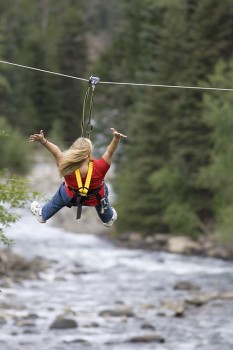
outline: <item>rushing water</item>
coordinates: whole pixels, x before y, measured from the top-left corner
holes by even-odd
[[[190,297],[191,292],[184,290],[175,290],[174,285],[179,281],[189,281],[200,287],[199,293],[233,291],[232,263],[210,258],[188,257],[138,250],[136,251],[118,248],[92,235],[71,233],[55,228],[48,224],[39,224],[29,212],[24,212],[22,219],[6,233],[16,239],[14,251],[30,259],[39,256],[49,260],[51,265],[46,272],[41,273],[39,280],[27,280],[2,290],[0,301],[12,305],[6,311],[0,310],[0,313],[6,313],[7,324],[0,326],[0,350],[129,350],[133,349],[148,350],[233,350],[233,300],[214,300],[199,307],[192,306],[185,311],[184,317],[175,317],[170,313],[161,313],[161,302],[183,300]],[[78,328],[63,330],[49,329],[52,323],[61,313],[78,322]],[[149,335],[157,333],[164,337],[165,343],[148,342],[140,343],[130,343],[129,338],[141,335]],[[100,313],[105,310],[117,310],[123,307],[132,310],[134,317],[105,317]],[[31,324],[21,322],[29,315],[36,315]]]

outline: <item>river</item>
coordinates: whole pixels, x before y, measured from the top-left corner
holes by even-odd
[[[38,256],[50,261],[50,267],[35,280],[25,280],[20,283],[15,283],[9,288],[1,288],[0,301],[11,305],[7,310],[0,310],[7,315],[7,322],[0,326],[0,350],[137,350],[233,350],[233,299],[215,298],[199,307],[186,303],[185,311],[177,318],[172,307],[169,303],[175,303],[186,300],[194,293],[203,294],[233,291],[232,263],[210,258],[188,257],[158,252],[151,252],[140,250],[130,250],[119,248],[91,234],[76,234],[54,227],[49,223],[40,225],[28,210],[23,210],[21,220],[8,230],[7,234],[17,240],[12,250],[30,259]],[[78,323],[78,327],[69,329],[50,329],[51,324],[59,315],[64,315]],[[198,287],[198,291],[174,288],[177,283],[187,281]],[[164,342],[157,342],[150,337],[156,334],[164,338]],[[123,314],[108,315],[108,310],[114,310]],[[140,342],[140,336],[145,340]]]
[[[7,230],[6,234],[17,241],[12,250],[28,259],[39,257],[49,261],[49,268],[43,272],[35,279],[21,280],[12,284],[7,288],[1,287],[0,302],[0,350],[219,350],[233,350],[233,263],[217,259],[198,257],[191,257],[158,252],[151,252],[140,250],[130,250],[117,247],[90,233],[105,230],[91,210],[83,215],[79,222],[75,222],[75,211],[66,208],[56,215],[56,223],[52,220],[45,224],[39,224],[28,208],[21,211],[22,217],[18,222]],[[40,160],[33,169],[30,180],[34,189],[51,195],[61,181],[54,176],[56,169],[50,162],[44,163]],[[61,329],[50,328],[54,321],[60,317],[74,321],[77,328]]]

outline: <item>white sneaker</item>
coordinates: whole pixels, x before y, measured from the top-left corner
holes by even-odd
[[[42,215],[41,216],[42,207],[38,202],[34,201],[31,204],[31,212],[34,213],[32,214],[36,216],[37,220],[41,223],[45,223],[46,221],[43,220]]]
[[[102,224],[107,227],[111,227],[113,224],[115,220],[116,222],[117,218],[117,213],[115,209],[113,208],[112,207],[113,213],[113,214],[112,218],[109,222],[105,223]]]

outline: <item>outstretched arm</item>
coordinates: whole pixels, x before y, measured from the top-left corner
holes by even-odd
[[[111,165],[113,158],[115,152],[119,144],[121,137],[122,137],[126,138],[127,136],[122,134],[118,132],[113,128],[111,128],[111,130],[113,134],[113,138],[111,142],[107,148],[107,149],[103,155],[102,158],[110,165]]]
[[[59,163],[63,156],[61,151],[58,146],[48,141],[44,136],[43,129],[42,131],[41,129],[39,134],[30,135],[29,140],[29,142],[39,141],[44,147],[48,149],[48,151],[52,153],[55,159],[57,165],[58,167]]]

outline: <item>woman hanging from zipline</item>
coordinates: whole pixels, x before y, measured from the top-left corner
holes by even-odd
[[[112,163],[113,157],[121,138],[126,136],[118,132],[114,128],[110,128],[113,134],[113,138],[102,157],[99,159],[94,159],[92,154],[93,150],[93,146],[89,138],[82,137],[78,138],[67,151],[61,152],[58,146],[48,141],[44,136],[43,130],[38,134],[30,135],[29,142],[38,141],[54,156],[60,176],[64,177],[64,181],[59,188],[51,200],[42,206],[37,201],[31,202],[31,211],[40,223],[44,223],[61,209],[66,206],[70,207],[77,206],[77,220],[81,215],[82,206],[94,206],[104,226],[111,227],[117,218],[116,210],[109,204],[108,195],[108,188],[104,180],[104,178]]]

